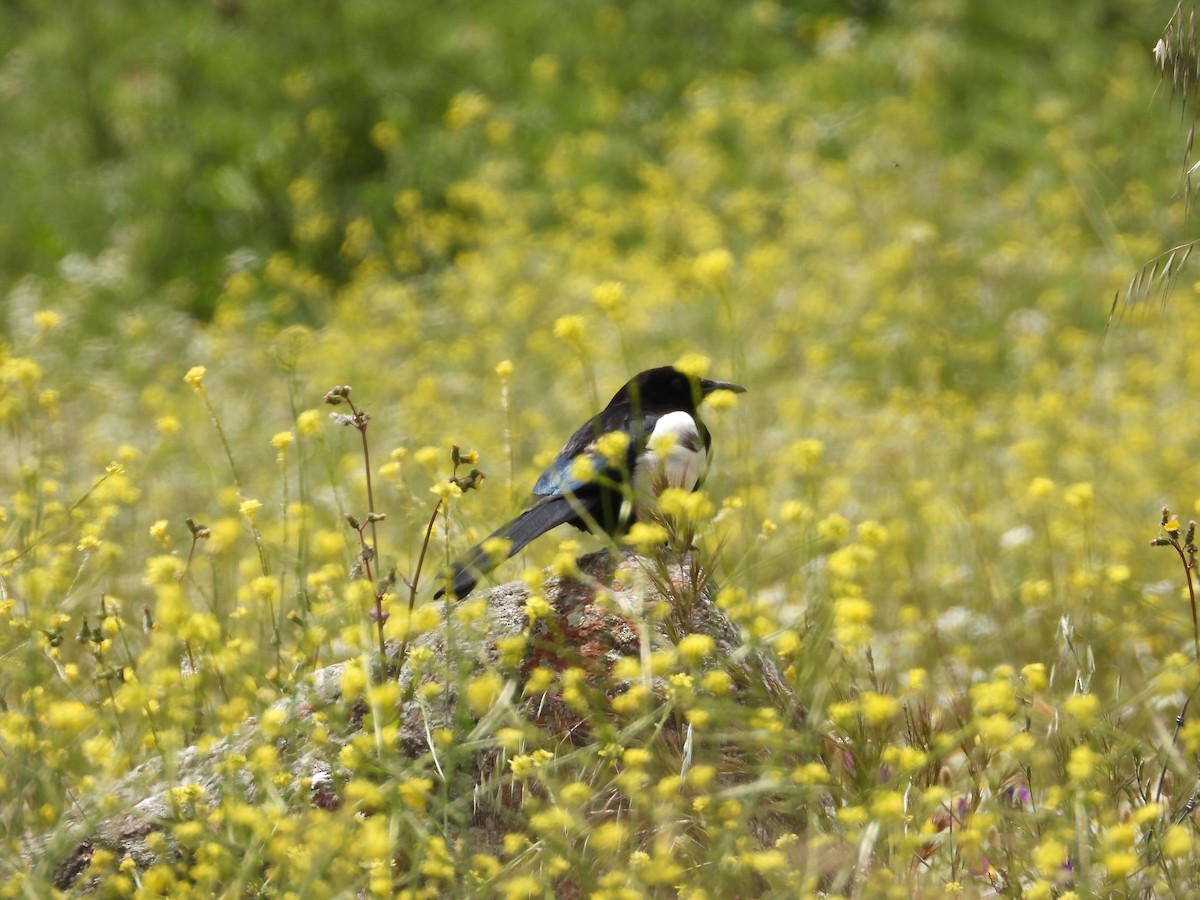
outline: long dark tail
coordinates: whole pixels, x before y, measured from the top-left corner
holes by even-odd
[[[475,587],[478,581],[501,563],[519,552],[534,539],[554,528],[578,518],[578,512],[564,496],[551,496],[523,512],[515,519],[496,530],[487,538],[454,563],[452,593],[459,599],[465,598]],[[494,538],[507,539],[511,544],[503,558],[490,554],[483,549],[484,545]],[[439,598],[448,591],[444,587],[435,593],[434,598]]]

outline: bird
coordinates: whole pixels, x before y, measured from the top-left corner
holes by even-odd
[[[644,501],[668,486],[694,491],[702,484],[711,452],[711,435],[699,417],[696,407],[717,389],[743,394],[746,389],[733,383],[696,377],[670,365],[641,371],[620,388],[605,407],[576,430],[535,483],[530,503],[517,517],[498,528],[454,563],[444,586],[434,594],[435,600],[448,593],[459,599],[465,598],[483,577],[541,535],[565,523],[582,530],[618,537],[628,531]]]

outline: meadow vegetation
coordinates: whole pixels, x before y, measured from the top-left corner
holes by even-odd
[[[1198,287],[1184,275],[1168,305],[1108,311],[1138,266],[1188,233],[1175,193],[1184,128],[1158,81],[1150,50],[1172,9],[1148,2],[716,2],[515,4],[212,2],[157,13],[127,0],[97,4],[8,4],[0,12],[0,341],[0,896],[47,897],[60,858],[98,821],[124,811],[111,786],[147,760],[174,771],[179,751],[249,734],[219,799],[181,780],[152,866],[97,848],[80,880],[102,896],[548,896],[627,897],[1191,894],[1199,889],[1200,720],[1187,705],[1200,682],[1188,519],[1200,509],[1191,382],[1200,380]],[[748,645],[773,656],[807,716],[736,704],[703,639],[645,661],[674,686],[670,698],[585,710],[620,738],[575,748],[520,720],[506,666],[456,675],[461,715],[415,760],[397,752],[397,682],[372,678],[380,637],[403,642],[445,626],[430,603],[438,568],[509,516],[570,431],[636,370],[675,361],[750,389],[706,410],[717,460],[700,505],[701,550]],[[461,760],[483,747],[505,760],[490,789],[525,786],[501,847],[472,842],[473,797]],[[600,545],[574,533],[548,536],[496,574],[540,584],[541,568]],[[340,803],[321,805],[282,760],[296,746],[329,748]],[[339,704],[294,717],[279,706],[321,667],[347,660]],[[324,395],[341,384],[369,415],[369,464],[358,431],[330,419]],[[656,742],[656,721],[682,715],[694,732],[687,766]],[[399,576],[377,604],[348,514],[374,549],[373,576]],[[432,516],[433,531],[414,605],[409,592]],[[475,491],[447,481],[474,466],[487,476]],[[452,612],[466,625],[484,615],[475,597]],[[573,687],[570,672],[525,690]],[[763,816],[788,826],[763,841]]]

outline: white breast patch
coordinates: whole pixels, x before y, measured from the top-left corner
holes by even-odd
[[[667,487],[677,487],[690,491],[695,489],[708,467],[707,453],[693,417],[686,412],[674,411],[659,418],[642,454],[635,472],[634,483],[635,493],[655,495]]]

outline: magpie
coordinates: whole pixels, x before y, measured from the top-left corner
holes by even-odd
[[[622,386],[602,411],[578,428],[536,482],[528,508],[474,547],[453,565],[450,587],[437,590],[435,599],[448,592],[461,599],[469,595],[480,578],[544,533],[563,524],[616,537],[626,532],[637,516],[639,503],[667,486],[694,490],[702,483],[710,455],[710,434],[696,412],[701,401],[717,389],[743,393],[745,388],[731,383],[693,377],[668,365],[643,371]]]

